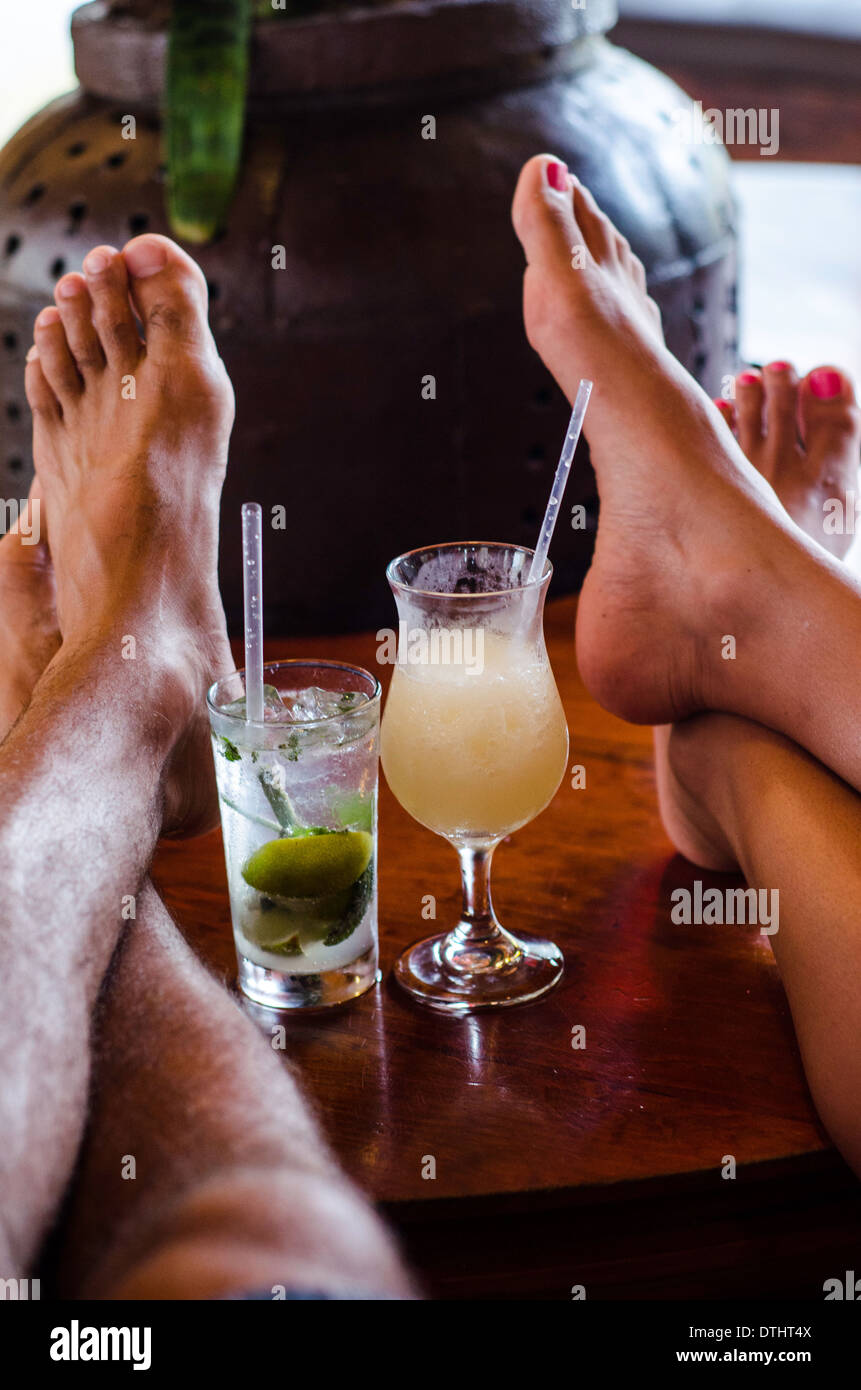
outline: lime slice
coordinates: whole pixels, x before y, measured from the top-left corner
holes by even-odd
[[[241,929],[246,939],[266,950],[277,950],[285,954],[297,954],[307,942],[322,939],[341,923],[353,900],[353,888],[316,898],[273,899],[265,896],[244,911]],[[287,949],[295,942],[293,949]]]
[[[373,847],[372,836],[364,831],[344,831],[325,834],[310,834],[276,839],[264,845],[249,857],[241,872],[245,881],[258,892],[280,898],[317,898],[334,895],[351,887],[366,869],[370,861]]]
[[[287,956],[294,956],[302,954],[302,948],[299,940],[298,935],[294,935],[285,942],[277,945],[266,948],[272,953]]]

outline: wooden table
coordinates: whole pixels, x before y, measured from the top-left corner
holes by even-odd
[[[496,852],[494,898],[503,923],[552,936],[565,950],[563,983],[542,1003],[462,1019],[444,1017],[412,1003],[388,978],[397,952],[434,926],[420,917],[423,895],[436,895],[438,924],[454,921],[458,903],[457,863],[451,846],[414,823],[381,785],[380,916],[383,984],[354,1004],[326,1015],[286,1017],[290,1058],[299,1068],[346,1171],[387,1211],[430,1292],[443,1296],[570,1298],[572,1285],[585,1284],[587,1297],[763,1296],[788,1293],[821,1299],[823,1279],[858,1265],[861,1207],[857,1183],[831,1148],[812,1110],[771,948],[752,928],[675,926],[669,921],[670,892],[697,879],[721,882],[674,855],[658,820],[649,733],[608,716],[589,698],[576,671],[573,640],[575,600],[565,598],[547,607],[548,644],[572,735],[571,761],[586,768],[586,789],[573,790],[567,778],[548,811]],[[236,976],[220,836],[162,849],[155,876],[172,912],[205,960],[231,980]],[[376,638],[368,635],[269,644],[268,657],[321,655],[375,667]],[[720,1177],[725,1154],[738,1162],[734,1181]],[[586,1049],[572,1048],[574,1026],[586,1027]]]

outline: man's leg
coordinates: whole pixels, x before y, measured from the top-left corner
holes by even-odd
[[[0,1254],[6,1275],[26,1269],[62,1192],[79,1143],[87,1098],[90,1016],[117,937],[122,907],[136,900],[137,920],[125,926],[100,1011],[93,1117],[70,1210],[73,1232],[66,1240],[65,1278],[74,1292],[195,1297],[259,1284],[401,1294],[410,1286],[379,1223],[329,1158],[292,1080],[250,1023],[189,952],[144,874],[163,818],[187,826],[205,825],[212,813],[211,756],[203,709],[203,687],[230,661],[215,583],[214,524],[226,438],[228,390],[207,334],[199,272],[177,249],[159,238],[132,242],[130,263],[142,273],[131,289],[148,331],[146,363],[131,331],[125,263],[113,252],[89,280],[69,275],[57,286],[60,309],[41,316],[27,387],[36,417],[36,459],[49,488],[57,585],[47,551],[9,536],[0,547],[0,640],[12,637],[0,686],[0,736],[30,702],[3,748],[0,777],[8,814],[0,814],[0,857],[20,870],[4,903],[0,966],[5,989],[0,1035],[15,1083],[0,1090],[5,1139],[0,1229],[12,1232]],[[116,411],[131,368],[142,413]],[[136,1163],[135,1178],[123,1182],[117,1145]],[[64,646],[36,685],[59,642],[55,597],[59,600]],[[51,1013],[49,1038],[38,1037],[41,1002]],[[28,994],[21,987],[33,973],[34,955],[41,970]],[[25,935],[28,881],[32,922]]]
[[[90,1122],[67,1218],[61,1261],[61,1293],[74,1297],[202,1298],[282,1288],[346,1296],[406,1296],[412,1288],[383,1225],[331,1159],[284,1060],[186,946],[151,883],[142,889],[136,916],[120,943],[98,1013]]]
[[[5,1277],[28,1269],[62,1196],[79,1146],[87,1093],[90,1017],[120,929],[124,899],[139,894],[161,826],[197,825],[212,818],[211,756],[202,713],[205,684],[232,666],[216,582],[218,508],[232,414],[231,392],[206,326],[203,278],[186,255],[158,239],[141,238],[129,248],[133,268],[146,273],[130,286],[148,338],[145,350],[134,326],[125,261],[114,251],[95,261],[88,288],[81,276],[64,277],[57,298],[74,307],[42,311],[36,326],[36,352],[28,362],[25,385],[34,415],[34,458],[50,527],[62,645],[35,689],[29,705],[3,743],[0,758],[0,1055],[0,1239]],[[140,259],[155,239],[161,266]]]

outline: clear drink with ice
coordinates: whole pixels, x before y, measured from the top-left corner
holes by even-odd
[[[208,698],[240,988],[254,1002],[277,1008],[316,1008],[345,1001],[366,991],[378,978],[376,828],[380,689],[373,675],[340,663],[295,661],[265,667],[264,720],[257,724],[246,722],[244,676],[238,672],[213,686]]]

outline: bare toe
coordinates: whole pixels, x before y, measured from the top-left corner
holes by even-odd
[[[205,277],[195,262],[170,239],[156,234],[145,234],[128,242],[122,253],[129,274],[131,293],[144,327],[148,357],[166,362],[174,360],[178,347],[203,352],[216,351],[208,326],[208,298]]]
[[[570,179],[566,165],[552,156],[540,155],[532,158],[524,166],[519,177],[512,205],[512,221],[517,235],[522,244],[528,261],[540,260],[567,272],[571,265],[572,254],[576,247],[585,245],[585,236],[575,221]]]
[[[578,226],[582,229],[586,244],[592,256],[600,263],[613,259],[623,259],[625,247],[630,252],[627,242],[615,228],[608,217],[600,209],[590,191],[582,184],[575,182],[573,194],[574,211]]]
[[[811,371],[801,383],[798,408],[799,425],[807,456],[807,472],[812,475],[810,480],[848,487],[855,485],[859,459],[859,444],[861,440],[861,414],[856,404],[851,381],[837,368],[826,366]]]
[[[55,299],[66,334],[66,338],[79,372],[85,378],[104,369],[106,359],[92,319],[92,304],[84,277],[76,272],[62,277],[55,286]]]
[[[758,371],[746,370],[737,375],[735,383],[736,397],[736,415],[738,430],[738,437],[741,448],[751,461],[760,448],[763,440],[763,408],[764,396],[762,379]]]
[[[763,372],[763,382],[765,394],[765,423],[767,448],[772,459],[777,463],[794,458],[798,439],[797,411],[798,407],[798,380],[794,367],[789,362],[777,361],[767,365]]]
[[[35,320],[34,337],[43,373],[50,387],[64,409],[81,396],[82,381],[66,339],[65,332],[58,309],[52,305],[42,310]]]
[[[734,403],[726,399],[722,398],[714,398],[713,402],[732,432],[736,435],[737,429],[736,413]]]
[[[116,249],[108,246],[100,246],[91,251],[84,260],[83,267],[92,306],[92,319],[108,365],[116,371],[124,373],[132,371],[140,359],[142,352],[142,345],[129,298],[128,276],[123,258]]]
[[[61,409],[57,398],[47,381],[42,368],[37,348],[33,346],[28,352],[25,370],[25,392],[27,400],[34,417],[49,423],[58,421],[61,417]]]

